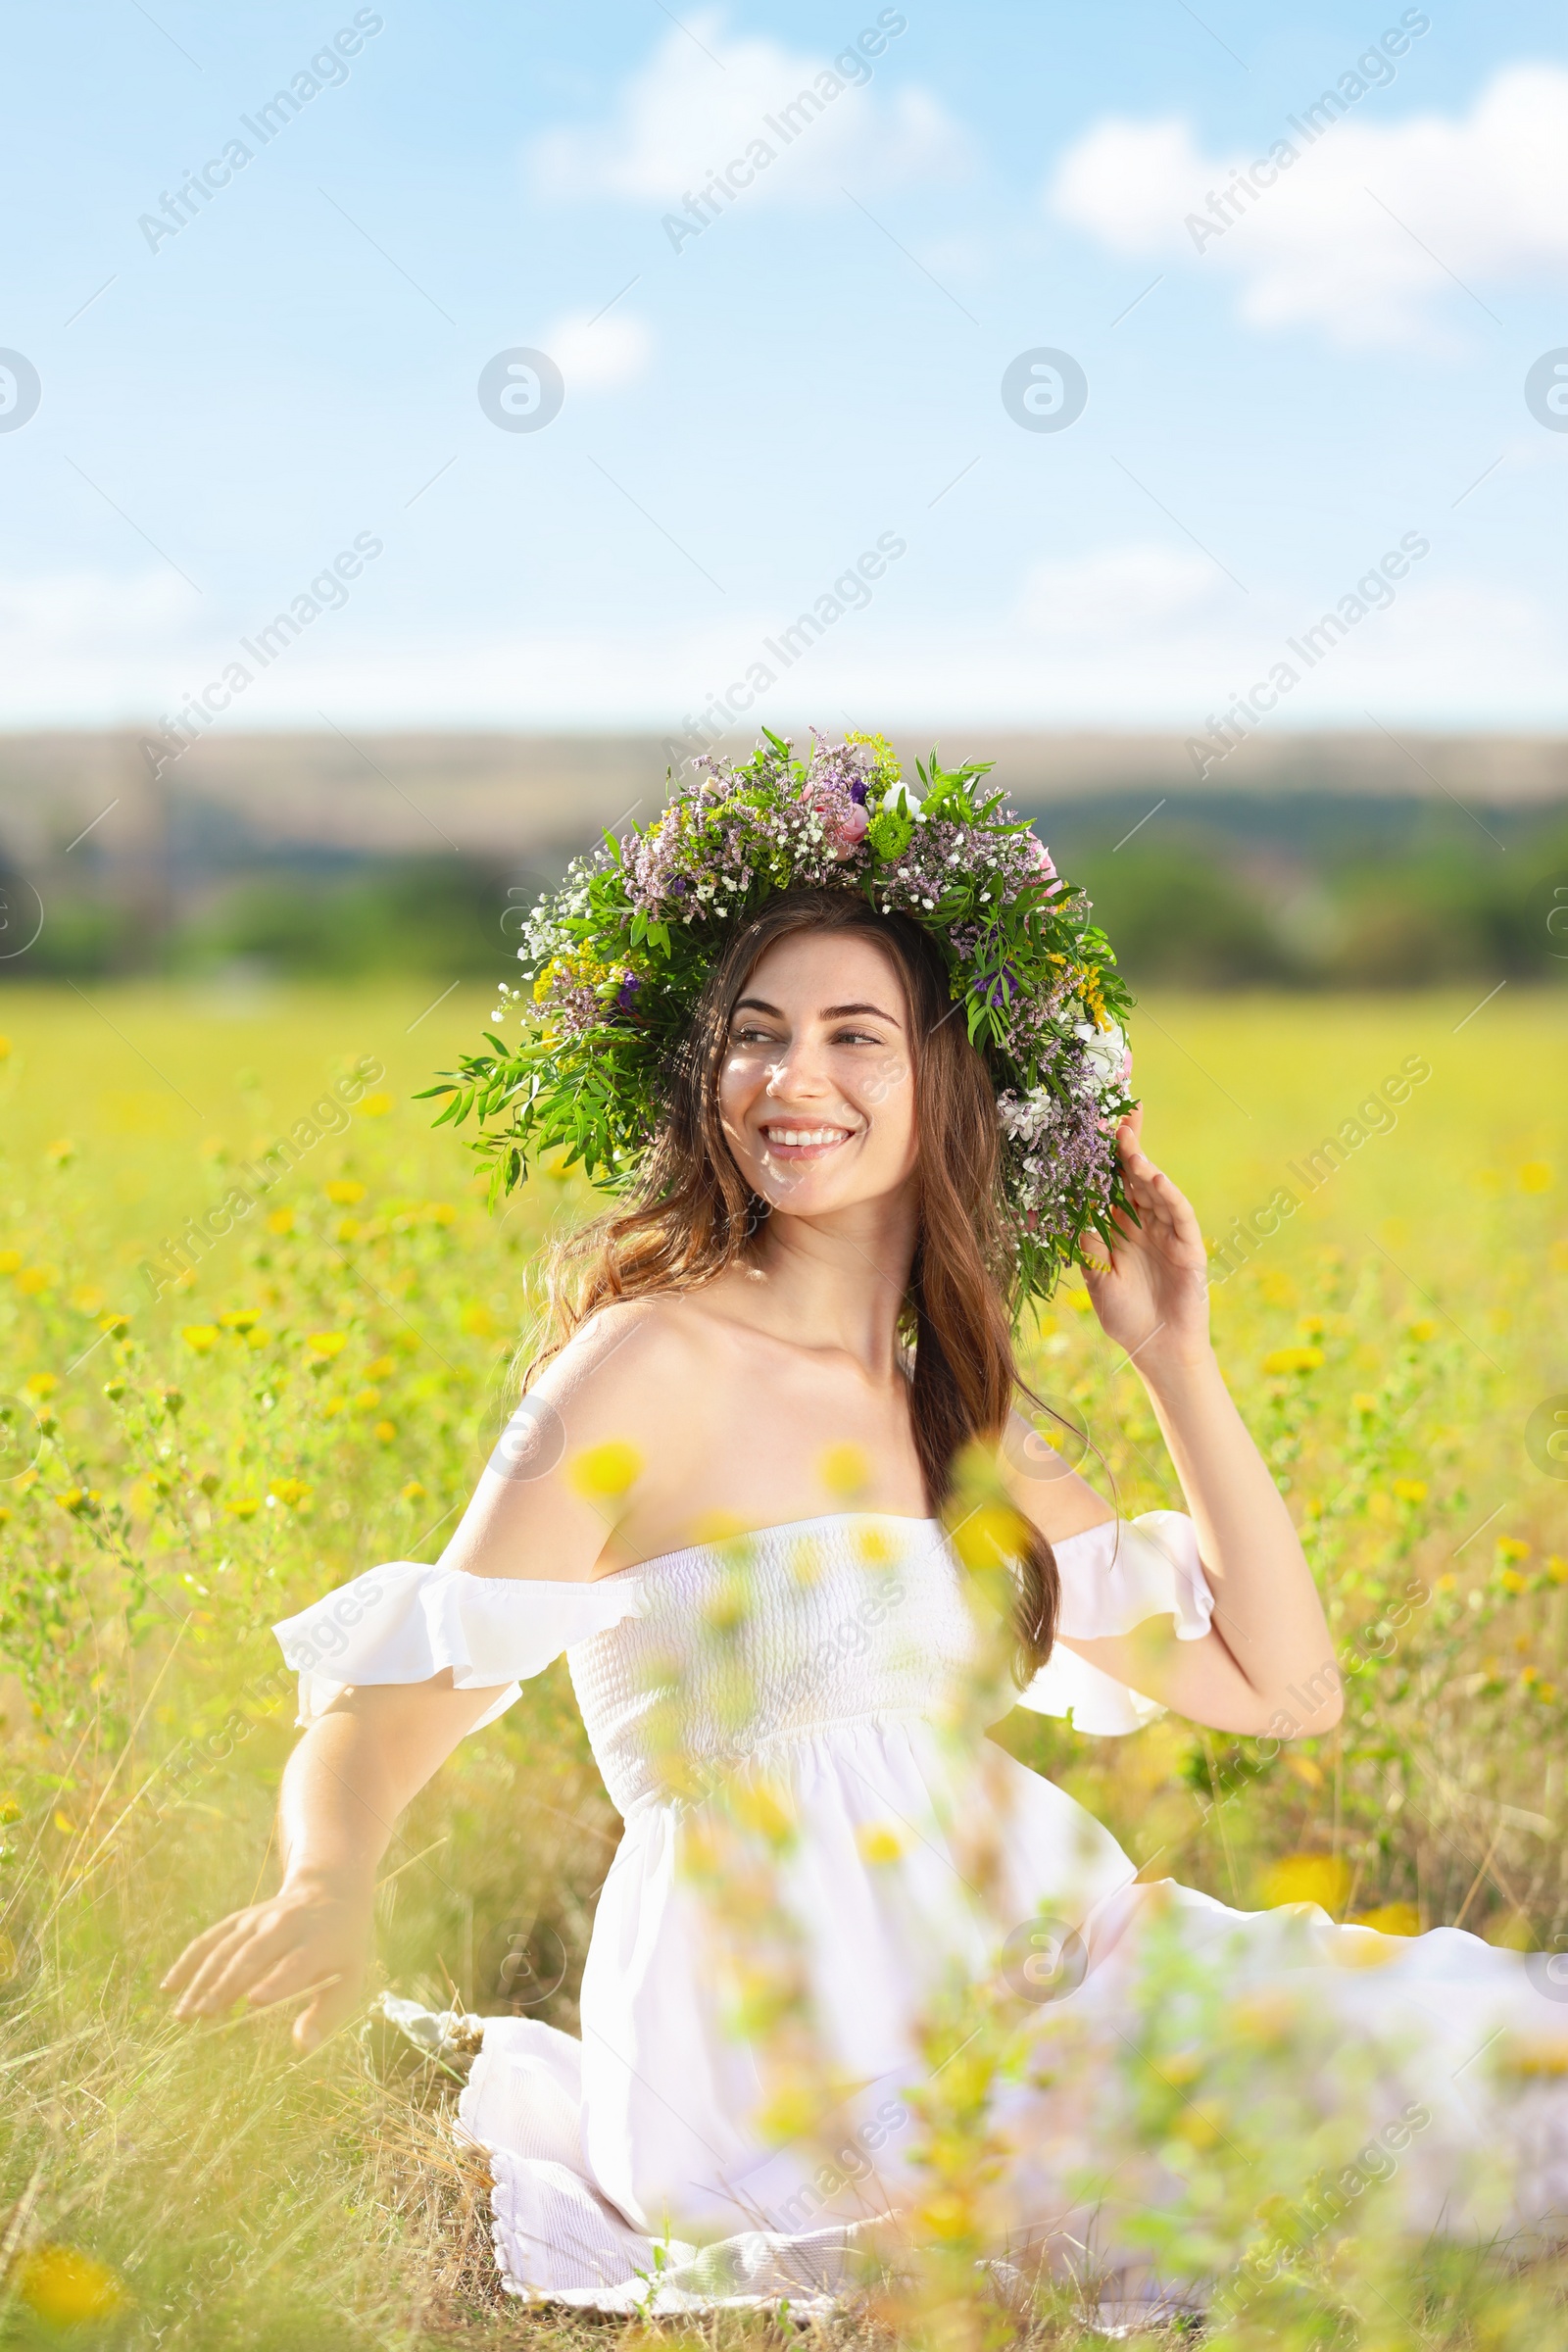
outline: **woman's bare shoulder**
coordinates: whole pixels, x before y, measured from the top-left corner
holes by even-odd
[[[590,1314],[530,1386],[528,1396],[545,1400],[571,1422],[596,1423],[606,1414],[625,1418],[639,1429],[677,1417],[688,1421],[693,1405],[722,1374],[717,1357],[724,1353],[722,1336],[679,1296],[613,1301]]]

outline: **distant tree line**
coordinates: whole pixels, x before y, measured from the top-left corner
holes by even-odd
[[[1289,796],[1118,795],[1057,803],[1035,813],[1062,871],[1085,885],[1131,979],[1200,988],[1414,986],[1477,976],[1553,979],[1568,973],[1568,808],[1528,810],[1303,793]],[[164,923],[112,897],[45,895],[43,927],[32,946],[15,953],[39,904],[23,877],[0,873],[0,980],[206,974],[227,968],[324,981],[402,972],[437,977],[504,977],[514,959],[521,914],[564,863],[564,852],[510,866],[457,856],[309,869],[278,865],[209,880]]]

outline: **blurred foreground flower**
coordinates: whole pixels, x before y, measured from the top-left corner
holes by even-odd
[[[642,1456],[630,1443],[612,1440],[584,1450],[572,1460],[569,1472],[571,1484],[586,1499],[617,1499],[626,1494],[642,1471]]]
[[[218,1343],[221,1335],[218,1325],[193,1325],[181,1328],[181,1338],[196,1353],[203,1354],[209,1352]]]
[[[67,2327],[109,2318],[124,2308],[129,2296],[118,2273],[75,2248],[62,2244],[42,2244],[23,2256],[14,2278],[19,2298],[39,2317],[56,2327]]]

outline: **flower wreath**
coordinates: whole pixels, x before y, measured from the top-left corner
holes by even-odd
[[[1089,1230],[1107,1235],[1112,1206],[1123,1205],[1114,1126],[1129,1108],[1130,1058],[1118,1017],[1132,1003],[1083,891],[1059,877],[1046,848],[999,792],[981,787],[990,762],[917,763],[921,792],[910,792],[884,738],[852,733],[841,745],[814,736],[808,760],[770,732],[744,765],[704,755],[653,822],[577,858],[528,916],[519,953],[532,989],[499,988],[495,1023],[515,1012],[524,1034],[511,1045],[496,1033],[424,1095],[450,1097],[435,1124],[479,1121],[470,1148],[492,1161],[491,1202],[524,1181],[530,1160],[555,1150],[608,1191],[624,1191],[642,1172],[662,1107],[665,1072],[725,936],[789,885],[857,889],[880,911],[903,910],[935,940],[949,968],[951,992],[995,1081],[1004,1140],[1004,1185],[1016,1240],[1020,1300],[1048,1296]]]

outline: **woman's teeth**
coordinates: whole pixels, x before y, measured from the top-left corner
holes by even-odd
[[[767,1141],[771,1144],[788,1148],[813,1148],[836,1144],[846,1139],[848,1131],[837,1129],[788,1129],[777,1127],[769,1127],[763,1131]]]

